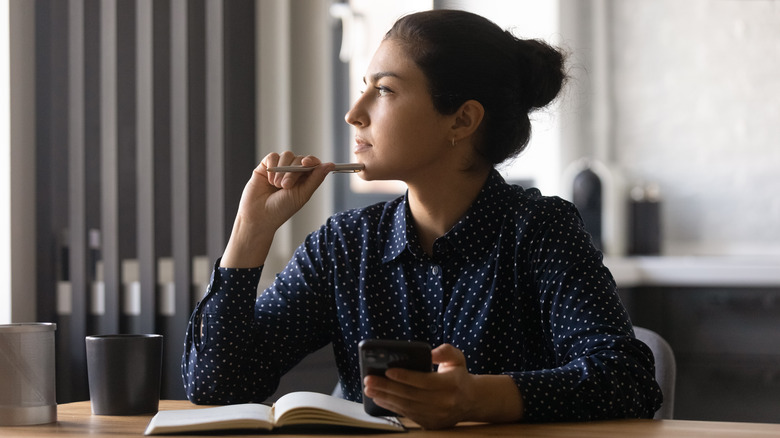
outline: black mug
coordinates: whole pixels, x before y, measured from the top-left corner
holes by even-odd
[[[163,336],[156,334],[116,334],[90,336],[86,337],[87,366],[92,413],[96,415],[134,415],[158,412],[162,363]]]

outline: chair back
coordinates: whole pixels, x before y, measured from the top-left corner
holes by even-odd
[[[673,419],[676,378],[676,362],[673,350],[666,340],[657,333],[651,330],[641,327],[634,326],[634,330],[636,337],[650,348],[655,358],[655,377],[661,388],[664,398],[663,404],[655,414],[654,419]]]

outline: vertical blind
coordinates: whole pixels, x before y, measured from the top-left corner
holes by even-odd
[[[91,334],[132,333],[162,333],[164,337],[163,398],[184,398],[179,366],[188,316],[205,289],[212,263],[223,249],[244,183],[255,165],[255,89],[256,85],[255,2],[251,0],[36,0],[36,187],[38,266],[38,318],[57,322],[57,402],[88,399],[84,337]]]

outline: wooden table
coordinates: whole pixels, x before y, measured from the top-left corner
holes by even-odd
[[[427,431],[412,427],[409,434],[380,434],[371,436],[422,437],[437,438],[459,436],[478,437],[485,436],[498,437],[505,436],[529,438],[551,438],[564,437],[595,438],[692,437],[700,438],[737,437],[780,437],[780,424],[747,423],[670,420],[618,420],[601,422],[579,423],[488,425],[471,424],[458,426],[449,430]],[[130,416],[92,416],[89,401],[58,405],[58,422],[46,425],[15,427],[0,427],[0,437],[53,437],[57,436],[134,437],[141,437],[152,415]],[[160,402],[160,409],[196,409],[201,408],[186,401],[165,401]],[[258,433],[270,437],[281,437],[290,435]],[[328,434],[328,438],[336,438],[340,436]],[[342,435],[353,438],[358,435]]]

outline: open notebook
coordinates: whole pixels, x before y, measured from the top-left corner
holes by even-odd
[[[285,394],[272,406],[250,403],[196,409],[170,410],[159,411],[151,420],[144,435],[166,434],[228,430],[244,430],[251,429],[272,431],[279,428],[302,427],[312,430],[339,427],[344,428],[402,432],[406,430],[398,419],[393,417],[373,417],[365,412],[362,404],[319,393],[302,391]]]

